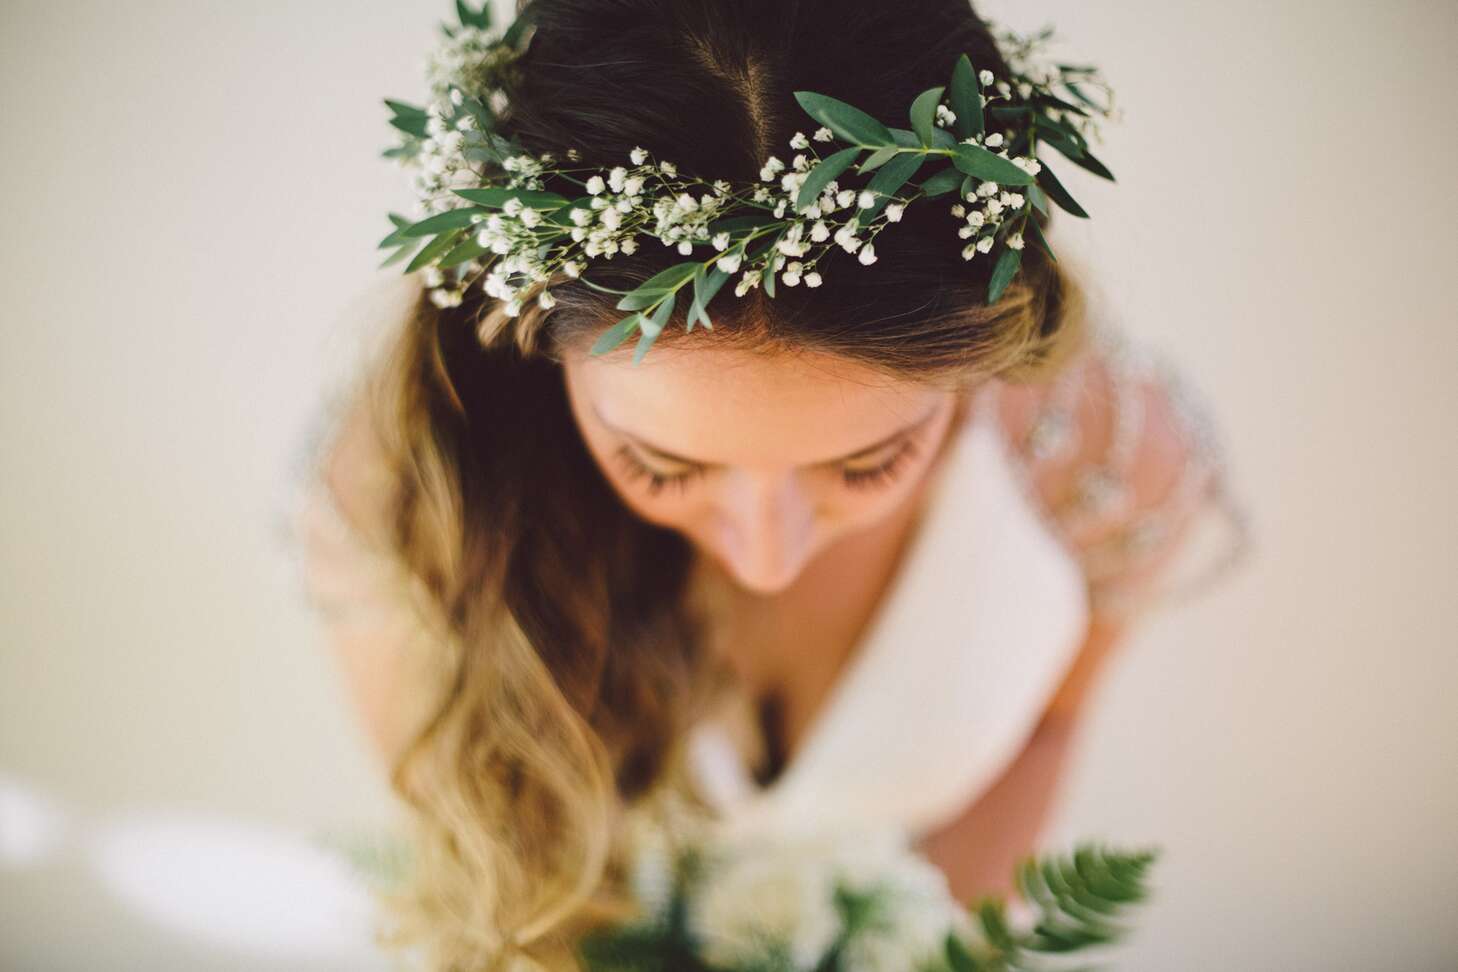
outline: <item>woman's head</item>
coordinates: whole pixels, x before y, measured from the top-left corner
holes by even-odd
[[[395,785],[418,811],[421,862],[406,900],[416,920],[407,934],[426,943],[442,967],[487,967],[507,936],[545,946],[591,899],[608,897],[614,813],[622,805],[654,792],[675,765],[687,723],[699,713],[712,671],[684,583],[695,549],[710,554],[747,588],[779,590],[834,540],[871,526],[907,499],[953,425],[954,407],[973,385],[1053,368],[1077,343],[1082,310],[1076,285],[1036,247],[996,305],[985,306],[990,261],[964,261],[949,207],[924,201],[883,232],[870,267],[834,250],[820,267],[825,284],[732,296],[727,286],[710,309],[714,328],[685,332],[680,310],[637,367],[629,346],[595,359],[585,349],[620,316],[615,296],[573,280],[552,284],[557,306],[508,316],[475,288],[460,307],[437,309],[422,294],[375,386],[376,418],[398,481],[394,542],[442,636],[438,710],[394,770]],[[534,30],[500,126],[531,152],[579,150],[583,165],[619,165],[636,145],[702,179],[755,180],[764,161],[812,124],[792,95],[806,89],[841,98],[897,126],[916,94],[945,81],[960,53],[1002,77],[1007,69],[987,29],[964,0],[535,0]],[[604,288],[625,291],[682,258],[668,247],[649,245],[592,264],[587,275]],[[648,475],[691,477],[654,493]]]

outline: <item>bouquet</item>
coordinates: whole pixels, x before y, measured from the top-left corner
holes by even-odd
[[[1146,896],[1146,873],[1155,856],[1151,851],[1122,852],[1088,844],[1067,854],[1028,858],[1018,868],[1015,881],[1023,900],[1015,916],[1002,898],[990,897],[970,906],[955,900],[941,871],[913,850],[899,832],[849,833],[808,836],[781,835],[674,843],[661,833],[640,842],[631,868],[633,890],[643,906],[643,918],[593,932],[578,947],[585,966],[595,972],[645,972],[649,969],[700,972],[1010,972],[1051,968],[1048,957],[1111,943],[1126,933],[1120,913]]]

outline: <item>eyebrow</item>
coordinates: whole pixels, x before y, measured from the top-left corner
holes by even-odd
[[[859,458],[879,450],[914,432],[929,422],[940,411],[940,406],[934,406],[927,414],[876,442],[839,457],[822,461],[813,465],[830,466]],[[666,460],[686,465],[710,468],[719,465],[685,457],[659,447],[636,435],[614,425],[603,417],[594,402],[591,408],[598,421],[617,434],[632,441],[647,452]]]

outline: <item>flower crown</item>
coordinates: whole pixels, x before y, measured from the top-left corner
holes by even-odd
[[[635,365],[648,352],[688,286],[686,330],[712,326],[707,305],[736,272],[736,297],[758,286],[772,299],[777,285],[819,287],[818,262],[836,245],[868,265],[876,261],[875,239],[888,224],[901,220],[906,205],[957,193],[949,213],[960,220],[961,257],[994,259],[986,302],[995,303],[1019,269],[1025,235],[1056,260],[1031,211],[1049,214],[1050,201],[1078,218],[1088,216],[1037,155],[1045,144],[1086,170],[1113,182],[1113,175],[1089,150],[1090,138],[1101,142],[1095,116],[1119,120],[1111,89],[1094,67],[1052,62],[1042,54],[1053,27],[1028,36],[992,28],[1011,75],[1000,80],[961,54],[946,85],[925,90],[910,104],[909,129],[893,128],[845,102],[807,90],[793,93],[818,128],[791,137],[792,160],[768,157],[756,183],[704,182],[635,146],[626,164],[607,168],[562,166],[550,152],[534,156],[495,129],[528,39],[534,9],[529,4],[503,32],[492,28],[489,0],[478,10],[457,0],[458,25],[441,24],[445,39],[425,64],[433,99],[424,109],[386,98],[402,142],[382,153],[414,170],[415,219],[389,213],[395,228],[378,246],[396,250],[381,266],[408,259],[406,274],[423,270],[433,304],[455,307],[476,281],[514,317],[532,296],[543,309],[556,304],[548,285],[558,273],[621,298],[615,307],[629,313],[599,337],[590,353],[604,355],[638,332]],[[634,253],[645,236],[694,259],[675,264],[626,293],[593,283],[584,276],[589,260]],[[577,149],[568,148],[566,162],[581,161]],[[863,186],[851,185],[851,176],[867,176]]]

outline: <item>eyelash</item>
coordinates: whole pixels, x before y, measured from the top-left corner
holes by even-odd
[[[908,437],[894,455],[878,466],[863,470],[841,470],[842,480],[848,488],[863,490],[886,486],[897,477],[904,463],[917,455],[918,447],[915,439]],[[681,493],[686,490],[691,480],[703,472],[702,467],[695,467],[686,472],[669,475],[658,473],[639,460],[627,446],[619,446],[615,454],[631,481],[646,477],[648,494],[656,496],[671,485]]]

